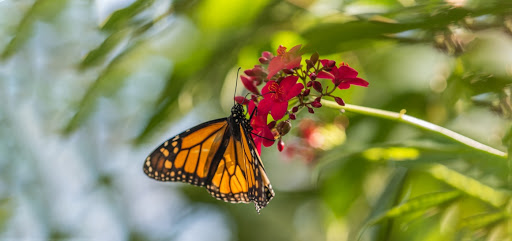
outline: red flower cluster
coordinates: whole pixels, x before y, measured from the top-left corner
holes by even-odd
[[[241,75],[241,80],[246,89],[252,93],[250,101],[240,96],[235,97],[236,102],[248,105],[248,112],[255,113],[250,121],[253,128],[253,136],[257,149],[261,154],[261,145],[268,147],[278,140],[278,150],[282,151],[285,147],[281,137],[286,135],[291,128],[290,120],[295,120],[297,112],[303,108],[307,108],[309,113],[314,113],[314,109],[322,106],[321,101],[322,97],[332,97],[339,105],[345,105],[343,99],[333,95],[334,89],[347,89],[352,85],[367,87],[369,83],[361,78],[357,77],[358,72],[344,63],[337,67],[335,61],[326,59],[320,60],[318,53],[314,53],[310,58],[305,60],[306,66],[301,65],[302,58],[301,45],[296,45],[287,52],[285,47],[279,46],[276,56],[266,50],[259,59],[260,65],[256,65],[252,68],[244,71],[245,75]],[[321,82],[316,79],[331,79],[334,85],[331,89],[323,87]],[[265,83],[260,92],[257,87]],[[289,101],[295,104],[290,110]],[[274,119],[268,123],[269,114]],[[288,113],[288,120],[283,120]],[[312,88],[315,92],[311,94]]]

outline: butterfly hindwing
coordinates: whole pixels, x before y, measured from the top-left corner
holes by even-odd
[[[255,188],[252,190],[253,192],[252,196],[254,197],[253,201],[261,208],[266,206],[274,196],[274,192],[267,176],[262,162],[257,150],[249,129],[241,127],[242,139],[242,143],[247,143],[244,153],[248,159],[252,162],[254,169],[252,172],[255,173]]]
[[[274,194],[251,135],[252,128],[245,116],[241,105],[237,104],[233,107],[231,116],[203,123],[168,140],[150,154],[147,158],[144,165],[144,172],[151,178],[162,181],[179,181],[206,187],[213,197],[227,202],[242,203],[254,202],[258,213],[261,208],[265,207],[272,198]]]
[[[240,202],[250,202],[249,195],[249,190],[254,184],[254,177],[251,178],[251,169],[248,168],[246,161],[243,157],[242,148],[239,141],[236,141],[234,135],[229,135],[227,141],[225,151],[219,159],[220,159],[215,172],[212,172],[212,176],[208,185],[207,186],[208,191],[215,197],[224,201],[237,203]]]

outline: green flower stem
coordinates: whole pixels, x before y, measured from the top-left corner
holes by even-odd
[[[343,106],[338,105],[336,102],[327,100],[322,100],[322,105],[331,108],[338,109],[375,117],[392,120],[396,120],[422,129],[442,135],[476,150],[484,152],[488,154],[506,159],[507,158],[507,154],[489,146],[483,144],[472,139],[440,126],[431,123],[405,114],[405,112],[401,113],[387,111],[366,107],[347,104]]]

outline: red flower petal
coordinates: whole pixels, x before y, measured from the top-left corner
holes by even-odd
[[[255,85],[253,79],[249,77],[242,75],[241,78],[241,80],[246,89],[255,94],[259,95],[259,91]]]
[[[296,45],[285,54],[286,59],[287,57],[285,64],[285,68],[290,69],[292,69],[300,66],[301,58],[300,50],[301,46],[302,45]]]
[[[255,104],[254,100],[250,100],[248,103],[247,108],[248,113],[251,114],[252,114],[255,108],[256,108],[256,104]]]
[[[253,132],[252,136],[257,149],[260,154],[261,152],[261,144],[262,144],[267,147],[271,146],[274,142],[274,137],[271,131],[267,125],[266,122],[267,117],[266,115],[264,116],[256,116],[254,122],[255,120],[256,124],[252,124],[253,128]]]
[[[288,103],[286,102],[282,102],[280,103],[273,103],[272,109],[271,109],[270,113],[274,119],[275,120],[279,120],[283,118],[286,113],[288,107]]]
[[[285,90],[285,91],[293,87],[294,85],[297,81],[299,77],[297,76],[288,76],[281,81],[279,85],[279,89]]]
[[[320,60],[321,64],[325,67],[333,67],[337,64],[336,63],[334,60],[322,59],[324,60]]]
[[[322,71],[317,74],[317,78],[328,79],[333,79],[336,77],[332,74],[324,71]]]
[[[339,84],[338,87],[340,89],[348,89],[350,88],[350,84],[345,82],[343,82]]]
[[[285,69],[292,69],[300,66],[301,58],[301,56],[299,56],[288,60],[285,64]]]
[[[297,45],[293,47],[287,52],[289,53],[298,54],[296,55],[300,54],[298,53],[301,47],[301,45]]]
[[[265,98],[259,102],[258,109],[258,113],[261,115],[268,114],[272,108],[273,102],[270,98]]]
[[[349,85],[356,85],[366,87],[370,84],[369,83],[363,79],[359,78],[346,78],[348,79],[343,79],[341,84],[337,86],[339,87],[338,88],[343,89],[347,89],[351,86]]]
[[[274,137],[270,129],[269,128],[265,128],[264,130],[263,128],[262,134],[261,132],[263,138],[261,138],[262,140],[263,145],[266,147],[272,146],[274,143]]]
[[[285,65],[282,61],[282,56],[277,56],[271,60],[268,66],[268,74],[267,78],[269,79],[274,76],[274,75],[285,67]]]
[[[235,96],[234,98],[237,103],[245,105],[249,103],[249,100],[242,96]]]
[[[269,81],[262,89],[262,91],[261,91],[264,98],[268,98],[267,97],[266,95],[270,92],[269,87],[277,83],[274,81]]]
[[[289,90],[286,96],[286,102],[294,97],[299,95],[304,87],[305,86],[301,83],[297,83]]]
[[[260,115],[262,116],[257,115],[253,115],[253,116],[251,120],[251,126],[252,126],[254,130],[259,130],[262,128],[268,128],[267,123],[267,116],[265,115]]]
[[[345,65],[341,65],[338,69],[338,73],[341,78],[353,78],[357,77],[358,73],[357,71],[350,67]]]
[[[267,78],[269,79],[273,77],[277,73],[283,69],[292,69],[300,66],[301,58],[300,49],[302,45],[298,45],[293,47],[289,52],[285,52],[286,48],[281,45],[278,49],[278,56],[271,60],[268,66],[268,74]]]
[[[351,84],[352,85],[356,85],[366,87],[370,84],[365,80],[361,78],[352,78],[347,81],[347,82]]]
[[[261,155],[261,141],[257,142],[256,141],[255,139],[255,145],[259,155]]]

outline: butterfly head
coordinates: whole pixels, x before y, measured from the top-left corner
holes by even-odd
[[[237,103],[232,107],[231,112],[232,116],[240,116],[238,117],[244,116],[244,109],[242,105]]]

